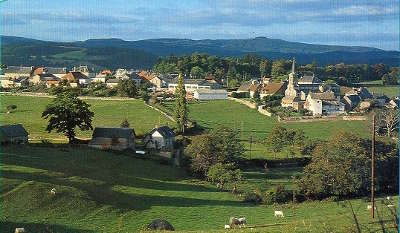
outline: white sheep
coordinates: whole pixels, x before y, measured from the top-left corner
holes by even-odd
[[[367,208],[368,210],[372,209],[372,205],[368,205]],[[376,206],[374,206],[374,209],[376,209]]]
[[[283,211],[275,211],[274,214],[275,217],[282,217],[283,219],[284,216]]]
[[[54,195],[56,194],[56,189],[54,188],[52,188],[50,192],[53,196]]]
[[[15,231],[15,233],[25,233],[26,232],[24,228],[16,228]]]
[[[386,197],[387,200],[391,200],[391,197],[389,196]]]
[[[388,208],[391,208],[396,207],[392,204],[387,205]]]
[[[230,225],[226,225],[225,224],[224,229],[230,229]]]

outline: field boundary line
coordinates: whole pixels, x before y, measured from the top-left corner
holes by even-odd
[[[159,112],[170,120],[176,123],[176,120],[170,115],[158,108],[148,104],[148,102],[147,104],[145,100],[144,103],[144,104],[150,108]]]

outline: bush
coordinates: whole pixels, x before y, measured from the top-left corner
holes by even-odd
[[[262,202],[262,195],[260,190],[255,190],[252,192],[248,192],[244,194],[244,198],[243,201],[248,203],[259,204]]]
[[[290,190],[286,190],[284,186],[283,185],[279,185],[273,190],[267,191],[264,196],[264,203],[270,205],[276,203],[285,203],[290,201],[292,197],[292,194]]]
[[[232,97],[235,98],[250,98],[250,93],[248,92],[232,92]]]

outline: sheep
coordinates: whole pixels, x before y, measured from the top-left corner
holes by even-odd
[[[275,217],[282,217],[283,219],[284,216],[283,211],[275,211],[274,214]]]
[[[372,205],[368,205],[367,208],[368,210],[372,209]],[[376,209],[376,207],[373,208]]]
[[[240,227],[245,226],[246,222],[246,221],[245,217],[238,218],[232,217],[230,217],[230,219],[229,224],[231,228],[235,228],[233,227],[238,226]]]
[[[387,200],[391,200],[391,197],[389,196],[386,197]]]
[[[387,205],[388,208],[391,208],[396,207],[392,204]]]
[[[16,228],[15,231],[15,233],[25,233],[26,232],[24,228]]]
[[[230,225],[226,225],[225,224],[224,229],[230,229]]]
[[[54,188],[52,188],[50,192],[53,196],[54,195],[56,194],[56,189]]]

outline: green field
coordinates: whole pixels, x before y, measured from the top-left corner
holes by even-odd
[[[2,147],[1,154],[1,202],[2,210],[0,227],[2,232],[13,232],[16,227],[24,227],[30,232],[106,232],[137,232],[152,220],[158,218],[165,218],[179,231],[204,231],[213,232],[223,229],[230,216],[245,216],[249,226],[271,224],[285,224],[266,228],[257,228],[257,232],[349,232],[348,227],[353,223],[349,208],[334,202],[326,201],[306,202],[294,205],[285,205],[259,206],[243,203],[240,197],[227,192],[219,191],[209,184],[188,177],[183,170],[160,164],[157,160],[134,158],[127,155],[81,148],[75,149],[64,146],[56,148],[26,146],[12,147]],[[276,183],[288,182],[288,177],[299,170],[273,170],[267,174],[259,172],[246,172],[245,176],[249,179],[246,186],[239,185],[240,189],[251,189],[252,185],[272,186]],[[367,207],[368,203],[361,200],[353,200],[352,203],[361,224],[366,225],[371,221]],[[388,209],[378,201],[378,211],[388,219]],[[282,220],[273,217],[274,210],[282,210],[286,216]],[[54,186],[57,190],[54,196],[49,193]],[[368,226],[369,228],[379,228],[377,224]]]
[[[370,92],[376,94],[384,94],[388,96],[389,98],[393,98],[394,97],[399,96],[399,87],[397,86],[370,86],[372,87],[367,87]]]
[[[95,112],[95,116],[93,120],[93,126],[110,126],[112,127],[119,126],[122,121],[127,118],[132,128],[134,128],[137,135],[143,135],[160,123],[161,124],[175,125],[169,120],[158,112],[148,107],[140,100],[129,100],[125,101],[109,100],[84,100],[91,105],[91,110]],[[31,139],[58,139],[67,140],[62,134],[55,133],[53,132],[49,134],[45,129],[48,121],[40,117],[45,108],[52,100],[51,98],[43,97],[11,96],[3,95],[1,97],[1,105],[0,118],[2,124],[22,123],[29,133]],[[17,109],[14,113],[6,114],[6,107],[12,104],[17,105]],[[84,132],[77,132],[77,137],[90,138],[92,131],[86,131]]]
[[[250,138],[253,137],[251,158],[274,158],[273,153],[269,151],[265,141],[268,135],[274,126],[280,124],[285,127],[293,129],[302,129],[309,138],[318,139],[326,139],[334,132],[338,130],[346,130],[357,133],[364,137],[368,136],[368,122],[362,121],[334,121],[303,123],[279,123],[275,118],[262,115],[256,111],[236,102],[228,100],[218,100],[220,101],[192,102],[189,105],[189,115],[191,120],[196,122],[201,126],[207,129],[211,129],[220,126],[225,126],[237,129],[241,131],[241,138],[247,150],[245,155],[250,158]],[[173,102],[167,102],[164,107],[171,112],[173,108]],[[279,157],[287,157],[286,150],[276,156]]]
[[[227,100],[222,101],[192,102],[189,105],[189,115],[191,120],[196,122],[205,129],[211,129],[221,125],[233,128],[240,130],[240,136],[246,148],[245,156],[253,158],[275,158],[275,154],[271,152],[266,144],[266,139],[271,129],[279,123],[276,119],[259,114],[258,112],[236,102]],[[93,122],[93,126],[119,126],[123,119],[127,118],[137,135],[143,135],[155,126],[166,124],[172,126],[176,125],[158,112],[149,108],[140,100],[128,100],[124,101],[112,100],[102,100],[84,100],[91,104],[91,109],[96,113]],[[45,108],[52,100],[51,98],[39,97],[15,96],[3,95],[1,98],[1,107],[0,116],[2,124],[22,123],[30,134],[30,139],[37,140],[46,139],[67,140],[64,136],[55,132],[49,133],[45,130],[47,124],[46,120],[41,118],[41,114]],[[304,130],[307,136],[314,139],[326,139],[337,130],[348,130],[359,134],[363,136],[368,136],[369,124],[364,121],[331,121],[329,122],[297,123],[281,123],[287,128]],[[6,106],[14,103],[18,107],[16,111],[6,115]],[[90,138],[92,131],[78,132],[77,136],[83,138]],[[173,113],[174,102],[167,102],[164,107],[168,112]],[[284,151],[276,155],[277,158],[282,158],[288,156],[288,152]],[[251,154],[250,151],[250,138],[252,137]]]

